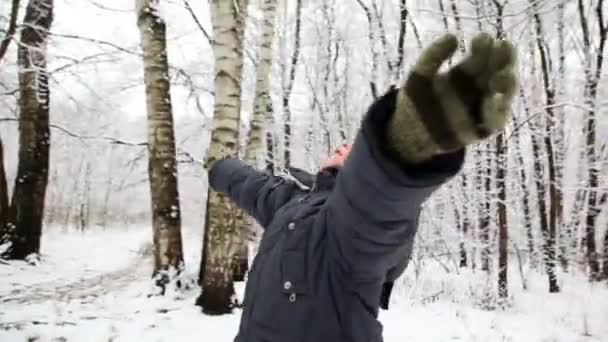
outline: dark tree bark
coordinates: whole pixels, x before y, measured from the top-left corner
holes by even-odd
[[[497,135],[495,140],[496,148],[496,185],[498,193],[497,213],[498,221],[498,251],[499,257],[498,264],[498,293],[500,298],[508,298],[508,243],[509,239],[508,232],[507,212],[506,201],[506,183],[507,161],[507,146],[502,132]],[[501,39],[504,35],[503,18],[505,2],[501,2],[494,0],[492,1],[496,10],[496,38]],[[456,15],[457,21],[456,21],[458,30],[461,31],[461,26],[454,0],[452,0],[452,9]]]
[[[50,92],[48,82],[47,59],[46,52],[48,32],[53,20],[53,0],[30,0],[27,6],[18,51],[20,107],[19,126],[19,159],[17,173],[7,223],[10,244],[5,253],[12,259],[24,259],[31,254],[39,253],[42,230],[45,198],[48,179],[50,141],[49,116]]]
[[[506,159],[507,148],[502,133],[496,136],[497,160],[497,170],[496,177],[498,192],[498,201],[497,205],[498,215],[498,225],[499,239],[498,246],[499,258],[498,281],[498,292],[500,298],[508,298],[508,239],[509,241],[508,232],[507,212],[506,203]]]
[[[5,242],[5,226],[8,218],[9,204],[8,190],[6,178],[6,172],[4,166],[4,157],[2,140],[0,138],[0,246]]]
[[[407,0],[400,0],[399,7],[400,18],[397,51],[397,58],[396,71],[397,75],[396,80],[398,80],[402,73],[401,70],[403,66],[404,58],[404,45],[406,33],[408,14],[407,4]]]
[[[598,87],[602,74],[603,56],[606,40],[608,36],[608,25],[604,24],[603,13],[603,0],[598,0],[595,12],[599,29],[598,46],[595,63],[593,63],[591,38],[588,23],[588,19],[585,15],[584,0],[578,0],[578,10],[583,36],[583,46],[586,53],[585,78],[585,106],[590,109],[586,112],[585,139],[586,154],[588,162],[587,207],[585,222],[585,237],[586,257],[589,268],[589,275],[591,280],[597,280],[601,279],[599,257],[595,241],[597,220],[600,213],[598,189],[599,183],[599,176],[598,154],[596,148],[596,126],[597,122],[596,115],[596,101],[598,93]]]
[[[555,117],[554,108],[556,102],[555,97],[555,89],[550,80],[552,75],[551,58],[547,45],[544,39],[544,35],[538,7],[536,1],[531,1],[535,26],[536,43],[540,58],[542,77],[545,94],[546,112],[547,116],[544,127],[543,142],[544,147],[547,158],[547,167],[549,195],[547,199],[545,196],[540,197],[540,202],[548,201],[547,205],[543,204],[544,210],[541,211],[541,227],[544,237],[544,251],[547,270],[549,277],[549,292],[559,292],[559,287],[557,283],[555,268],[557,263],[556,250],[557,223],[558,215],[558,196],[556,174],[555,152],[552,137]]]
[[[438,3],[440,11],[442,15],[442,21],[446,32],[449,31],[449,22],[448,24],[447,14],[445,8],[445,4],[444,6],[443,0],[438,0]]]
[[[464,39],[464,35],[462,27],[462,23],[460,15],[458,8],[456,4],[456,0],[450,0],[451,9],[452,11],[455,23],[456,31],[459,37],[460,45],[459,43],[459,48],[462,53],[466,53],[466,45]],[[498,20],[502,21],[502,13],[498,15]],[[495,5],[499,2],[495,1]],[[503,4],[499,6],[504,6]],[[502,28],[502,23],[500,25]]]
[[[543,259],[545,263],[549,284],[549,292],[559,292],[559,285],[558,287],[555,263],[550,260],[555,260],[554,249],[550,247],[554,241],[551,240],[551,236],[549,232],[549,228],[546,198],[546,192],[544,178],[544,168],[541,162],[542,159],[540,142],[533,132],[532,137],[532,146],[534,161],[535,181],[537,189],[538,205],[539,212],[540,226],[544,241],[543,248]]]
[[[491,206],[489,197],[492,190],[492,172],[491,161],[489,153],[479,151],[479,161],[478,176],[481,196],[480,201],[481,200],[479,218],[479,236],[481,248],[480,254],[481,258],[481,269],[486,272],[490,272],[490,258],[491,254],[490,241],[490,225],[491,221],[490,214]],[[487,143],[480,145],[487,150],[489,150],[489,144]]]

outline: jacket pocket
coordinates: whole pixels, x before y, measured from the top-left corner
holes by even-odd
[[[308,294],[309,290],[308,268],[305,251],[299,250],[284,250],[281,262],[281,273],[282,293],[290,296],[290,302],[297,300],[297,295],[304,295]]]
[[[292,251],[283,250],[273,254],[272,267],[264,270],[260,275],[262,278],[257,289],[263,297],[258,297],[252,316],[255,334],[267,338],[280,335],[281,339],[269,339],[273,341],[284,341],[297,342],[302,341],[310,321],[313,306],[310,291],[306,254],[304,250]]]

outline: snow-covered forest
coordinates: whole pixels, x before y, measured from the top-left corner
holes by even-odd
[[[452,64],[467,54],[472,36],[481,31],[512,41],[518,52],[519,89],[507,128],[490,139],[468,148],[464,170],[425,202],[410,266],[396,282],[389,309],[379,312],[386,341],[608,341],[608,76],[604,55],[608,32],[608,4],[601,0],[212,0],[0,0],[0,341],[232,341],[238,329],[241,301],[249,262],[254,257],[261,230],[220,195],[208,189],[207,167],[216,160],[233,155],[288,178],[290,166],[316,172],[323,158],[341,144],[352,140],[369,105],[392,86],[401,86],[424,46],[448,31],[462,40]]]

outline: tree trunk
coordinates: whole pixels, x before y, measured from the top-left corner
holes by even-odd
[[[137,24],[139,29],[143,56],[144,72],[148,121],[148,149],[149,157],[148,170],[151,198],[154,248],[154,265],[153,274],[157,283],[164,291],[164,287],[174,272],[180,273],[184,268],[181,232],[181,224],[174,129],[171,101],[166,42],[166,25],[163,18],[159,16],[158,10],[159,0],[137,0]]]
[[[247,5],[246,1],[227,1],[213,0],[210,5],[214,32],[215,76],[214,128],[207,157],[207,168],[216,161],[228,157],[237,156],[240,115],[240,86],[242,63],[242,42],[239,36],[239,30],[235,29],[244,18],[239,17]],[[205,221],[209,224],[205,227],[205,234],[203,251],[204,267],[202,283],[203,290],[197,302],[201,305],[204,313],[212,315],[226,314],[232,311],[231,298],[234,294],[233,281],[233,263],[235,254],[238,249],[237,213],[225,194],[210,191]]]
[[[254,100],[254,111],[250,123],[250,128],[247,143],[245,150],[245,160],[251,165],[257,167],[260,165],[264,134],[264,123],[266,115],[272,115],[272,104],[269,92],[272,56],[272,46],[274,35],[277,4],[276,0],[264,0],[262,10],[263,15],[262,34],[260,45],[260,58],[256,72],[256,84]],[[250,217],[244,216],[239,221],[239,233],[242,237],[234,263],[234,281],[244,281],[246,273],[248,269],[248,238],[256,222]]]
[[[530,193],[527,179],[522,148],[522,143],[519,132],[514,132],[514,143],[513,145],[518,147],[516,154],[517,161],[517,165],[519,165],[519,170],[518,174],[519,178],[519,183],[522,194],[523,219],[527,242],[528,251],[530,266],[535,269],[536,265],[536,251],[533,230],[533,224],[531,216],[530,196],[526,195]],[[530,111],[525,96],[523,87],[519,91],[520,97],[524,110],[524,118],[530,118]],[[518,117],[515,115],[513,118],[513,124],[515,128],[520,128]]]
[[[80,197],[79,210],[79,226],[80,230],[84,232],[89,224],[90,220],[90,199],[91,177],[91,162],[87,159],[85,163],[85,171],[82,176],[83,176],[83,186],[82,193]]]
[[[466,51],[466,47],[460,14],[458,8],[456,4],[456,0],[450,0],[451,9],[455,23],[456,31],[458,35],[460,44],[459,45],[460,52],[464,54]],[[496,15],[502,20],[501,18],[504,5],[498,5],[498,2],[494,2],[499,8],[500,13]],[[500,24],[499,30],[502,31],[502,24]]]
[[[480,153],[480,156],[485,156],[487,159],[480,157],[479,163],[484,164],[479,170],[479,176],[481,181],[480,185],[481,187],[482,199],[480,218],[479,231],[481,247],[481,269],[486,272],[490,272],[490,258],[491,254],[490,241],[490,212],[491,208],[490,201],[491,185],[492,169],[490,164],[491,162],[489,152]],[[481,145],[489,150],[489,144],[485,144]]]
[[[509,239],[508,234],[508,229],[506,199],[506,184],[507,162],[507,146],[505,140],[503,131],[496,136],[496,186],[498,193],[497,213],[498,221],[498,251],[499,257],[498,264],[498,293],[500,298],[508,298],[508,243]],[[493,1],[496,11],[496,39],[502,39],[504,35],[503,18],[505,2],[501,3],[497,1]],[[452,0],[452,9],[456,17],[456,22],[459,33],[462,30],[456,6],[454,0]]]
[[[598,1],[595,11],[599,29],[597,54],[595,58],[595,66],[592,62],[592,47],[590,34],[588,26],[588,19],[585,15],[584,1],[578,0],[578,10],[583,36],[583,45],[585,53],[585,79],[585,106],[590,109],[586,112],[585,139],[586,154],[588,163],[587,204],[587,211],[585,219],[585,236],[586,256],[591,280],[600,280],[600,272],[599,257],[595,241],[597,219],[600,213],[598,190],[600,173],[596,148],[596,103],[598,86],[602,75],[603,56],[606,40],[608,36],[608,26],[603,22],[603,0]]]
[[[532,132],[532,145],[534,161],[535,179],[537,189],[540,224],[541,231],[543,234],[544,245],[543,243],[543,259],[545,263],[549,284],[549,292],[559,292],[559,288],[557,281],[556,271],[554,262],[555,258],[549,227],[548,218],[544,179],[544,169],[541,160],[540,144],[537,137]]]
[[[571,245],[572,237],[572,226],[564,223],[563,183],[564,163],[566,148],[565,142],[566,138],[565,127],[565,107],[561,107],[557,112],[558,116],[555,121],[556,130],[553,134],[553,143],[557,152],[555,163],[557,190],[556,196],[557,216],[556,221],[559,232],[558,236],[559,240],[559,257],[560,263],[564,272],[568,272],[570,253],[569,246]],[[565,3],[561,2],[558,6],[558,19],[557,23],[558,39],[558,73],[557,84],[559,85],[557,91],[558,102],[567,97],[566,90],[567,88],[565,76],[566,70],[566,54],[565,47],[566,43],[565,28]]]
[[[507,219],[506,196],[507,147],[504,141],[503,133],[497,135],[496,139],[497,159],[496,185],[498,189],[498,199],[497,208],[499,240],[498,245],[499,258],[498,281],[498,292],[500,298],[508,298],[508,226]]]
[[[7,221],[9,208],[9,201],[7,184],[6,177],[6,172],[4,166],[4,151],[2,141],[0,138],[0,246],[5,242],[5,225]]]
[[[450,31],[449,30],[449,25],[448,18],[443,0],[438,0],[438,3],[442,18],[443,25],[446,32]]]
[[[289,74],[283,93],[283,97],[282,101],[284,113],[285,113],[284,118],[284,164],[285,169],[288,169],[291,165],[291,137],[292,133],[291,128],[292,117],[291,119],[290,100],[292,91],[296,75],[296,73],[300,51],[301,20],[302,0],[296,0],[295,36],[294,46],[294,50],[290,59]]]
[[[544,248],[545,260],[549,277],[549,292],[559,292],[555,271],[557,263],[556,248],[557,225],[558,213],[558,193],[557,188],[555,154],[552,138],[555,115],[553,109],[555,102],[555,90],[554,86],[550,81],[552,72],[551,67],[551,57],[545,40],[537,3],[531,0],[533,14],[535,25],[536,43],[540,57],[546,107],[545,111],[547,115],[544,126],[543,143],[547,159],[547,166],[549,194],[548,199],[544,195],[544,189],[542,192],[543,196],[539,198],[544,210],[541,210],[541,229],[544,234]],[[536,175],[542,177],[542,173]],[[548,201],[548,208],[545,202]]]
[[[608,283],[608,229],[607,229],[604,234],[603,247],[603,269],[602,276],[603,280],[607,281]]]
[[[39,253],[46,191],[48,179],[50,140],[49,117],[50,91],[48,81],[46,51],[48,42],[47,38],[53,19],[53,0],[30,0],[27,6],[18,50],[19,82],[20,97],[19,102],[20,111],[19,122],[19,159],[17,172],[7,224],[10,241],[10,245],[6,251],[7,256],[12,259],[24,259],[30,254]]]
[[[407,0],[400,0],[399,5],[400,18],[399,27],[398,41],[397,46],[397,55],[394,79],[396,80],[397,84],[399,84],[404,74],[402,70],[405,55],[404,54],[404,46],[407,24],[407,19],[409,13],[407,7]]]

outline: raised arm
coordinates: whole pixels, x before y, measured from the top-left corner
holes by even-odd
[[[256,220],[264,228],[271,222],[275,212],[301,190],[294,182],[273,175],[268,172],[264,172],[253,169],[252,167],[237,159],[226,159],[215,162],[212,166],[209,172],[209,185],[216,191],[225,193],[235,202],[237,206],[244,210]]]
[[[515,57],[512,46],[504,41],[494,41],[489,35],[481,34],[473,40],[470,56],[444,74],[436,74],[442,63],[450,57],[457,48],[457,38],[450,34],[438,40],[425,50],[410,74],[403,88],[391,90],[372,105],[365,117],[350,154],[338,177],[335,189],[327,202],[326,215],[335,251],[347,270],[358,277],[381,277],[403,257],[403,247],[412,241],[416,231],[419,212],[424,201],[444,183],[459,172],[463,163],[466,146],[487,137],[504,126],[515,89],[515,76],[513,72]]]

